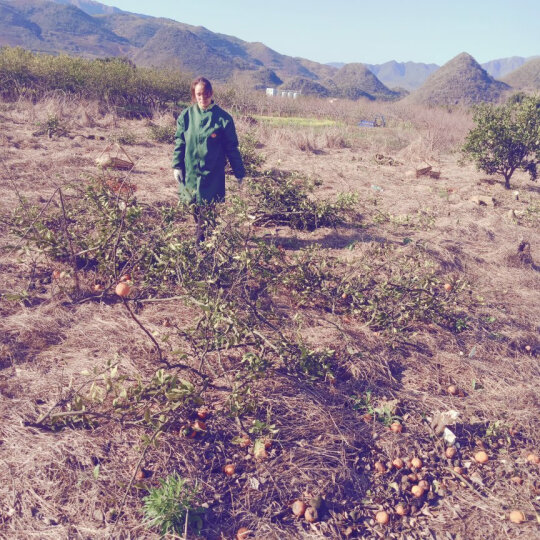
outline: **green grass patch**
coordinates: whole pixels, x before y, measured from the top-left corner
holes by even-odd
[[[334,120],[302,117],[281,117],[273,116],[253,115],[258,121],[266,123],[274,127],[316,127],[314,128],[337,126],[343,125],[342,123]]]

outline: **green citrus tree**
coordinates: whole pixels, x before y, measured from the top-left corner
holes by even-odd
[[[529,172],[532,180],[537,180],[537,166],[540,161],[540,97],[519,95],[504,105],[482,104],[475,108],[473,119],[476,125],[469,133],[462,148],[463,156],[465,160],[473,161],[478,169],[488,174],[501,174],[505,180],[505,188],[510,189],[510,179],[515,171],[519,169]]]

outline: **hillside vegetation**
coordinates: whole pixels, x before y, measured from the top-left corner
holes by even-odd
[[[504,189],[502,181],[458,165],[457,151],[473,124],[467,108],[430,108],[401,102],[271,98],[238,85],[216,85],[216,100],[234,115],[248,174],[242,190],[229,176],[227,202],[208,215],[211,234],[197,250],[191,209],[180,205],[170,168],[175,113],[187,103],[183,74],[134,68],[128,62],[54,58],[7,49],[0,56],[0,77],[9,83],[0,103],[1,136],[0,223],[0,527],[6,538],[173,538],[235,539],[243,526],[254,539],[344,538],[533,538],[538,527],[540,478],[538,405],[540,208],[538,187],[518,171],[512,178],[515,192]],[[124,114],[149,76],[148,95],[159,95],[172,79],[178,81],[177,93],[145,106],[145,115]],[[386,128],[358,127],[359,119],[385,115]],[[81,86],[64,86],[78,73]]]
[[[177,100],[190,100],[189,79],[180,71],[169,71],[145,68],[137,68],[130,62],[123,58],[112,58],[93,60],[70,57],[65,55],[59,56],[40,54],[33,54],[20,48],[0,48],[0,76],[2,83],[0,94],[4,100],[16,100],[22,98],[36,101],[52,93],[58,92],[85,99],[98,99],[110,106],[116,106],[127,115],[133,114],[148,115],[153,107],[161,107],[174,104]]]
[[[380,82],[377,78],[364,64],[356,63],[352,63],[344,66],[337,72],[334,75],[329,83],[331,85],[335,85],[337,94],[341,97],[354,100],[363,97],[370,99],[395,99],[397,95]]]
[[[423,85],[405,98],[408,102],[431,106],[452,105],[470,105],[482,102],[497,102],[511,89],[508,85],[494,79],[467,53],[461,53],[429,76]]]
[[[529,61],[520,67],[504,77],[503,81],[514,88],[520,90],[532,92],[540,92],[540,58],[536,58]]]

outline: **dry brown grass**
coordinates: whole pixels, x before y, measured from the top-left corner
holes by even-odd
[[[201,498],[210,508],[205,538],[232,538],[240,525],[253,529],[259,538],[445,538],[445,533],[466,538],[533,538],[537,531],[539,468],[525,464],[526,452],[540,449],[538,416],[540,251],[538,187],[516,174],[518,199],[499,182],[489,182],[470,168],[459,168],[454,152],[470,122],[468,113],[414,109],[402,110],[393,104],[263,101],[249,110],[267,114],[318,115],[348,121],[349,125],[309,130],[287,126],[275,128],[238,119],[239,131],[255,133],[268,167],[299,171],[320,182],[315,197],[351,191],[359,194],[362,222],[311,233],[280,228],[262,231],[291,255],[311,242],[320,245],[324,255],[358,266],[376,245],[394,245],[399,255],[421,247],[437,265],[439,275],[466,282],[474,325],[457,335],[432,324],[419,325],[410,346],[391,348],[384,337],[356,319],[283,300],[279,308],[290,316],[291,328],[313,347],[338,349],[344,359],[335,385],[322,381],[312,384],[288,374],[282,367],[252,387],[261,411],[266,411],[279,429],[268,460],[259,462],[229,442],[249,424],[241,426],[227,414],[225,390],[209,390],[205,398],[212,411],[205,439],[180,438],[177,428],[164,433],[159,448],[146,451],[142,465],[153,473],[145,484],[154,486],[174,470],[201,486]],[[36,419],[90,380],[85,371],[104,370],[108,361],[118,361],[120,372],[131,379],[149,379],[158,367],[152,344],[119,303],[70,303],[50,276],[53,266],[29,259],[10,249],[0,252],[0,323],[0,396],[0,535],[6,538],[159,538],[141,523],[141,502],[146,486],[127,488],[143,453],[139,428],[128,428],[115,421],[52,432],[34,426]],[[143,203],[176,202],[176,187],[170,173],[171,146],[148,141],[148,122],[122,119],[94,104],[52,98],[35,106],[26,103],[0,104],[3,129],[0,156],[2,215],[8,213],[24,198],[45,206],[58,185],[96,175],[94,162],[110,139],[111,131],[124,130],[137,135],[138,142],[128,148],[137,165],[127,178],[137,186],[137,199]],[[449,491],[437,504],[383,529],[369,518],[382,506],[390,510],[398,497],[389,485],[395,475],[375,475],[373,461],[419,455]],[[508,426],[517,430],[511,444],[487,442],[492,459],[483,469],[473,463],[469,471],[480,475],[485,487],[472,483],[461,485],[439,458],[444,447],[424,419],[449,408],[459,411],[460,459],[466,464],[488,425],[499,422],[501,438],[509,436]],[[171,334],[170,349],[187,347],[180,334],[170,331],[170,323],[181,328],[191,324],[195,308],[178,301],[145,304],[136,314],[147,329],[159,336]],[[379,422],[365,423],[351,404],[351,395],[372,388],[379,403],[397,398],[405,430],[397,436]],[[323,519],[311,527],[292,516],[288,506],[294,499],[322,495],[327,503]],[[68,137],[35,137],[31,133],[52,114],[68,126]],[[358,119],[383,113],[389,127],[365,130],[353,126]],[[414,178],[415,168],[427,160],[441,169],[441,179]],[[225,383],[239,361],[234,351],[220,359],[225,372],[217,384]],[[501,517],[518,507],[528,515],[527,523],[517,527]],[[230,460],[239,463],[239,473],[229,480],[220,470]],[[522,239],[529,242],[532,261],[515,258]],[[30,286],[37,287],[31,304],[12,300]],[[475,195],[491,195],[495,206],[478,206],[470,200]],[[4,221],[0,222],[3,246],[14,242]],[[463,397],[449,396],[445,389],[452,382],[464,391]],[[126,495],[126,502],[119,522],[111,512]],[[169,125],[169,116],[153,118],[158,125]],[[519,473],[524,485],[516,486],[509,478]],[[392,162],[376,161],[376,153],[392,158]],[[358,357],[347,357],[348,347],[360,353]],[[243,94],[237,99],[243,103],[255,98]]]

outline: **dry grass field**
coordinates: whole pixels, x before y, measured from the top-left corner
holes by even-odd
[[[118,275],[105,275],[92,266],[81,267],[70,243],[71,255],[54,258],[51,251],[30,241],[50,210],[61,216],[57,237],[75,239],[79,215],[65,211],[92,181],[108,189],[108,200],[152,216],[160,209],[176,207],[177,195],[170,167],[172,144],[153,141],[149,119],[125,120],[95,104],[53,98],[37,103],[0,103],[0,268],[0,537],[23,539],[160,538],[159,530],[144,522],[144,498],[175,472],[198,490],[186,519],[185,538],[233,539],[241,526],[257,539],[329,538],[530,539],[540,537],[540,466],[528,455],[539,455],[540,205],[539,186],[518,172],[512,179],[513,190],[504,190],[503,181],[458,164],[456,149],[472,124],[468,113],[383,106],[387,127],[373,129],[356,127],[356,120],[382,112],[379,105],[306,102],[304,117],[330,118],[331,122],[264,121],[259,115],[281,116],[288,103],[262,103],[256,117],[237,116],[240,139],[249,138],[265,161],[248,179],[241,192],[230,177],[227,203],[219,211],[218,226],[223,242],[231,242],[227,226],[243,231],[246,247],[230,265],[245,257],[246,279],[239,270],[230,284],[209,283],[226,254],[211,239],[201,252],[190,251],[193,221],[178,209],[172,223],[179,236],[178,254],[192,262],[195,276],[190,282],[184,275],[151,286],[139,260],[117,272],[129,270],[135,291],[125,302],[113,293]],[[235,216],[234,206],[255,199],[265,171],[306,180],[313,188],[311,199],[335,201],[340,194],[354,195],[356,202],[334,226],[299,229],[271,219],[256,226]],[[102,171],[94,161],[116,140],[135,163],[131,171]],[[313,523],[292,514],[291,504],[298,499],[319,509]],[[224,344],[243,316],[258,320],[255,329]],[[239,282],[246,292],[244,308],[226,318]],[[211,334],[209,306],[219,304],[220,316],[228,323]],[[171,112],[154,116],[151,124],[173,129]],[[119,248],[122,229],[112,229],[105,245]],[[511,510],[523,511],[524,522],[516,525],[509,520]],[[141,237],[131,240],[141,249],[159,249]],[[416,176],[415,171],[428,165],[441,174]],[[389,513],[389,524],[377,523],[375,515],[383,510]],[[456,411],[444,433],[441,414]],[[485,451],[490,459],[482,465],[474,459],[476,452]],[[456,454],[444,455],[454,433]],[[416,498],[410,490],[420,483],[424,491]],[[234,475],[224,474],[226,464],[235,464]],[[406,505],[407,515],[396,513],[398,503]]]

